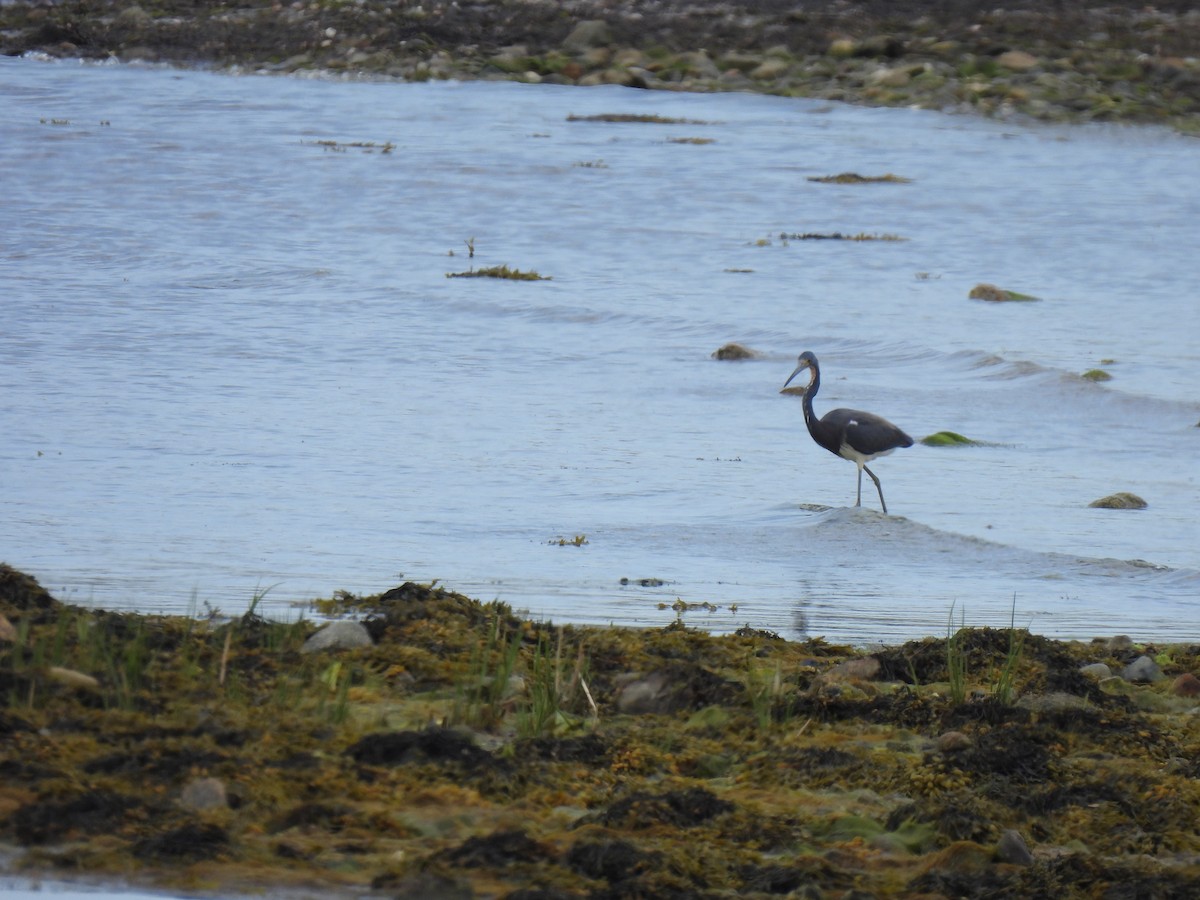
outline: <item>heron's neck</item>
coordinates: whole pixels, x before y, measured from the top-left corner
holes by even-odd
[[[814,411],[812,401],[820,386],[820,378],[819,371],[815,367],[810,369],[810,380],[804,394],[802,403],[805,422],[810,434],[821,444],[821,424]]]
[[[811,369],[810,381],[803,398],[803,409],[806,426],[811,436],[816,443],[833,453],[838,454],[840,441],[835,429],[820,420],[813,410],[812,400],[820,386],[820,376],[817,368]]]

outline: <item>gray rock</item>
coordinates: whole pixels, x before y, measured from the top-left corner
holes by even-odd
[[[327,650],[351,649],[370,646],[374,643],[368,631],[360,622],[341,620],[330,623],[311,636],[300,649],[305,653],[310,653]]]
[[[1033,857],[1020,833],[1013,829],[1007,829],[1001,836],[997,844],[995,851],[996,858],[1000,861],[1021,866],[1028,866],[1034,863]]]
[[[1080,672],[1086,675],[1099,679],[1110,677],[1112,674],[1110,667],[1106,664],[1101,662],[1097,662],[1080,667]]]
[[[1150,657],[1143,655],[1125,667],[1121,674],[1126,681],[1144,683],[1162,680],[1165,676],[1155,661]]]
[[[665,673],[657,672],[644,677],[639,677],[629,681],[622,686],[616,698],[617,708],[623,714],[661,713],[674,711],[678,706],[670,678]]]
[[[562,45],[565,50],[576,53],[611,44],[613,39],[611,30],[606,22],[599,20],[584,20],[577,25],[564,40]]]

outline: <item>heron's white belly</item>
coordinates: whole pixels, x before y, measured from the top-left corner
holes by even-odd
[[[843,441],[839,448],[838,454],[843,458],[854,462],[860,466],[872,460],[892,453],[895,448],[891,448],[879,452],[867,454],[860,452],[847,443]]]

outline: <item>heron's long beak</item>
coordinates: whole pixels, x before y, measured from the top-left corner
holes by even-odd
[[[797,375],[809,368],[809,364],[806,362],[796,367],[780,390],[784,390]]]

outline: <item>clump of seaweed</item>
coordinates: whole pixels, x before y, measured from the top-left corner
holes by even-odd
[[[911,179],[889,173],[879,176],[865,176],[851,172],[846,172],[841,174],[826,176],[810,176],[806,179],[811,182],[830,184],[861,184],[884,183],[897,183],[902,184],[911,183]]]
[[[929,446],[942,447],[965,446],[979,446],[981,442],[968,438],[961,434],[951,431],[939,431],[920,439],[920,443]]]
[[[1113,376],[1103,369],[1093,368],[1082,373],[1081,377],[1086,380],[1094,382],[1103,382],[1111,380]]]
[[[344,153],[351,149],[358,149],[366,153],[378,152],[384,154],[389,154],[394,150],[396,145],[390,142],[379,143],[372,141],[339,142],[334,140],[317,140],[309,142],[301,142],[321,147],[327,152],[339,152]]]
[[[552,276],[544,276],[534,271],[524,271],[513,269],[506,265],[501,265],[477,269],[473,268],[465,272],[451,273],[446,273],[446,278],[476,278],[481,277],[525,281],[552,280]]]
[[[630,114],[608,113],[606,114],[582,115],[570,114],[566,117],[568,122],[636,123],[678,125],[708,125],[712,123],[701,120],[669,117],[656,114]]]
[[[585,534],[577,534],[570,538],[560,537],[549,540],[547,543],[551,545],[562,546],[574,546],[578,547],[587,545],[589,542]]]
[[[723,361],[739,361],[762,358],[762,353],[739,343],[732,342],[721,346],[711,354],[711,358]]]
[[[715,143],[715,139],[698,137],[674,137],[666,139],[668,143],[698,145],[705,145]]]
[[[839,232],[821,233],[792,233],[780,232],[779,239],[784,242],[793,241],[826,240],[853,241],[872,241],[901,242],[909,239],[897,235],[888,233],[880,234],[870,234],[862,232],[854,234],[848,234]]]
[[[1143,498],[1130,492],[1120,492],[1089,502],[1089,507],[1093,508],[1116,509],[1142,509],[1147,508],[1148,504]]]

